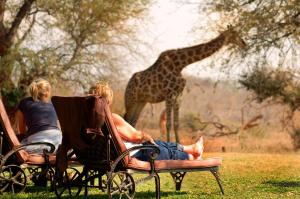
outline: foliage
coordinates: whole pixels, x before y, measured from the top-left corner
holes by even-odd
[[[5,96],[5,101],[6,99],[5,104],[9,107],[14,107],[18,102],[17,100],[24,96],[25,95],[24,90],[23,90],[19,88],[15,88],[11,90],[2,89],[2,95]]]
[[[289,105],[289,106],[293,112],[300,107],[300,86],[296,79],[294,75],[287,71],[276,69],[278,70],[269,70],[266,68],[256,68],[250,73],[246,73],[241,76],[240,83],[249,90],[253,91],[256,95],[256,99],[260,102],[272,98],[280,103]]]
[[[271,98],[278,103],[288,105],[292,112],[299,110],[300,106],[300,86],[298,78],[293,74],[291,72],[277,69],[278,70],[269,70],[266,68],[255,68],[252,72],[243,74],[239,81],[243,86],[252,91],[256,94],[256,99],[260,102],[267,100]]]
[[[182,119],[182,123],[184,124],[184,127],[186,127],[190,129],[192,131],[202,130],[206,128],[207,124],[204,124],[199,117],[195,115],[192,113],[187,113],[189,114],[185,114]]]
[[[283,105],[287,105],[290,110],[288,115],[286,116],[287,124],[291,124],[292,128],[289,133],[293,139],[293,144],[295,149],[298,149],[300,146],[300,137],[299,130],[295,124],[293,118],[296,111],[300,109],[300,88],[299,79],[293,74],[289,71],[277,69],[275,70],[271,70],[263,67],[254,69],[250,73],[246,73],[242,75],[239,81],[245,88],[255,93],[255,97],[258,102],[268,101],[272,101]]]
[[[249,90],[254,92],[258,101],[262,102],[266,100],[271,100],[281,104],[288,105],[291,111],[290,120],[292,119],[293,114],[300,106],[300,86],[297,78],[299,74],[298,66],[300,59],[300,5],[300,1],[296,0],[270,0],[266,1],[260,0],[209,0],[205,7],[207,12],[218,14],[220,20],[218,24],[223,26],[231,24],[238,30],[248,45],[248,49],[240,57],[234,56],[230,56],[225,64],[230,65],[234,63],[229,60],[234,59],[238,66],[243,68],[244,73],[240,78],[240,83]]]
[[[45,0],[21,0],[19,1],[4,1],[0,2],[0,82],[1,89],[12,90],[21,87],[25,89],[32,79],[38,77],[44,77],[54,83],[72,81],[75,86],[80,86],[84,89],[92,82],[101,77],[115,77],[120,74],[117,65],[120,65],[118,58],[123,53],[134,52],[129,44],[135,38],[134,33],[133,20],[141,17],[145,10],[149,2],[148,0],[127,0],[123,1],[97,0],[79,0],[75,1],[71,0],[62,1],[58,0],[51,1]],[[122,50],[116,50],[117,47]],[[2,92],[3,95],[7,94]]]
[[[272,65],[274,64],[279,66],[287,64],[290,67],[296,67],[296,65],[299,60],[299,52],[300,31],[299,27],[300,23],[300,2],[297,0],[271,0],[267,1],[259,0],[208,0],[208,2],[204,8],[206,12],[214,13],[219,15],[219,20],[218,25],[225,26],[231,23],[238,30],[248,45],[248,49],[239,60],[243,67],[248,65],[251,69],[254,66],[264,66],[268,63]],[[287,57],[291,61],[287,63]]]

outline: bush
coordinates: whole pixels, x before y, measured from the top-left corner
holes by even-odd
[[[182,119],[183,125],[181,125],[185,128],[189,128],[192,131],[202,130],[206,128],[207,124],[203,123],[200,118],[200,117],[195,115],[192,113],[187,113],[189,114],[185,114]]]

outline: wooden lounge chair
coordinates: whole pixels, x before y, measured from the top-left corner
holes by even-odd
[[[202,171],[208,171],[212,173],[217,181],[221,192],[224,193],[218,173],[218,170],[222,162],[222,158],[213,158],[201,160],[154,160],[159,152],[158,146],[150,145],[138,146],[127,150],[117,131],[112,119],[111,113],[105,99],[96,96],[76,97],[64,97],[54,96],[52,101],[57,113],[61,126],[63,134],[62,148],[57,155],[57,161],[62,163],[59,165],[67,165],[61,162],[66,161],[64,158],[67,151],[71,148],[74,150],[79,162],[81,162],[87,170],[93,170],[98,171],[98,177],[107,174],[107,178],[103,185],[99,185],[102,190],[106,189],[110,198],[119,197],[125,194],[127,198],[134,198],[136,185],[150,179],[154,178],[156,187],[156,198],[160,198],[160,182],[159,173],[170,172],[176,185],[176,191],[180,189],[184,176],[187,172]],[[150,149],[154,151],[149,162],[141,161],[135,158],[129,156],[129,152],[139,149]],[[75,182],[67,184],[67,186],[83,186],[87,189],[87,180],[82,180],[83,174],[76,179],[71,179]],[[132,176],[134,171],[149,174],[144,178],[135,181]],[[56,169],[62,173],[66,167]],[[84,195],[87,197],[87,190]]]
[[[51,180],[54,172],[51,167],[55,165],[55,155],[49,155],[55,151],[54,145],[44,142],[39,142],[25,145],[21,145],[12,127],[9,119],[1,99],[0,100],[0,195],[5,191],[19,192],[25,189],[27,182],[27,178],[26,174],[24,170],[26,169],[30,172],[30,177],[38,183],[41,172],[49,172]],[[33,145],[38,145],[51,147],[49,151],[44,151],[43,155],[34,154],[30,154],[25,151],[24,148]]]

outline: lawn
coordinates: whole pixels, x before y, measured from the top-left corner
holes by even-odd
[[[197,172],[189,173],[185,176],[182,187],[180,192],[175,191],[174,185],[170,174],[161,174],[161,198],[175,198],[179,199],[194,198],[281,198],[300,198],[300,154],[296,153],[278,154],[262,154],[240,153],[206,153],[204,157],[212,157],[214,156],[223,157],[223,164],[220,171],[221,177],[225,191],[225,195],[222,195],[215,180],[211,173],[207,172]],[[5,193],[0,198],[33,198],[37,199],[48,198],[56,198],[54,192],[49,192],[49,188],[37,188],[29,185],[24,193],[14,194],[16,195]],[[154,179],[137,187],[137,191],[136,198],[155,198],[155,192]],[[89,198],[108,198],[106,194],[93,188],[89,193]],[[82,192],[79,198],[83,198],[83,192]],[[66,195],[64,198],[68,198]]]

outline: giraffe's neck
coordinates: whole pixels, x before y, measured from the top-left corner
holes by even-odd
[[[190,47],[178,49],[172,51],[171,50],[169,55],[166,56],[170,57],[173,61],[173,66],[171,67],[178,72],[181,72],[182,69],[188,65],[194,63],[203,59],[210,56],[216,52],[223,46],[225,42],[225,38],[223,35],[219,35],[219,36],[209,42],[197,45]]]

